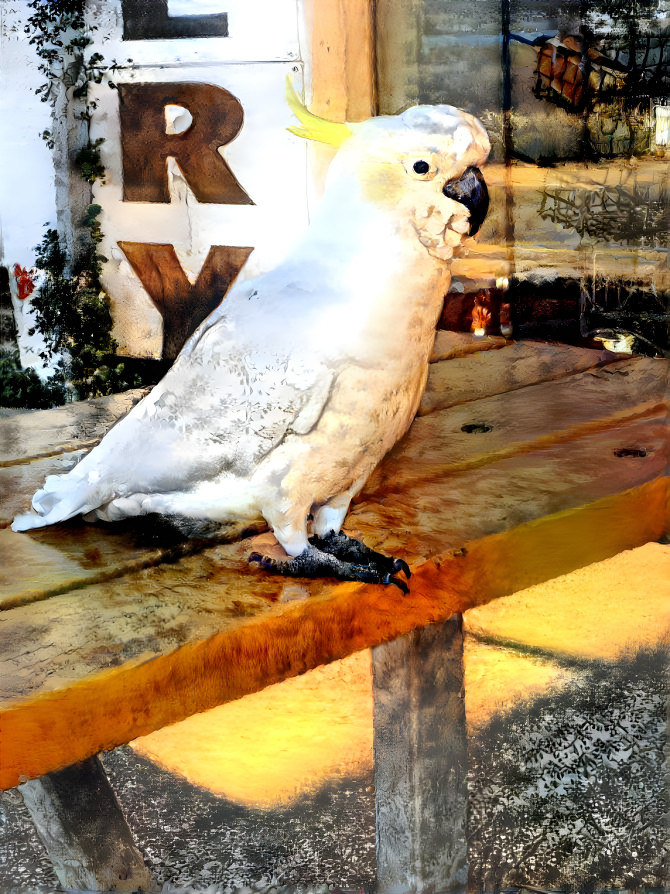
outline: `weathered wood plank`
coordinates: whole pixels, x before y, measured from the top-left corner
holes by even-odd
[[[563,443],[555,444],[474,468],[419,478],[406,488],[407,474],[402,470],[377,490],[366,491],[352,507],[346,521],[347,529],[373,547],[417,563],[446,549],[457,548],[466,540],[487,536],[561,510],[574,509],[583,504],[633,488],[666,474],[669,431],[666,413],[660,415]],[[617,456],[616,451],[623,449],[632,451],[632,455]],[[645,450],[645,456],[635,456],[636,449]]]
[[[537,517],[636,486],[665,473],[668,437],[665,410],[654,416],[566,442],[555,443],[489,463],[473,463],[474,467],[452,471],[434,442],[412,438],[413,448],[396,467],[395,474],[373,479],[353,507],[347,519],[347,529],[360,534],[367,543],[412,562],[421,561],[445,549],[459,546],[463,541],[493,533]],[[79,586],[116,578],[140,568],[155,566],[165,557],[179,554],[179,547],[159,539],[138,539],[145,526],[140,522],[127,528],[122,525],[91,526],[81,522],[73,522],[25,535],[0,529],[0,554],[4,555],[0,572],[0,609],[46,598]],[[644,450],[645,456],[616,456],[618,450]],[[476,447],[481,436],[471,435],[468,442]],[[197,544],[183,544],[183,549],[197,548]]]
[[[173,565],[163,564],[147,572],[140,572],[54,596],[43,602],[17,607],[0,615],[0,634],[3,666],[0,702],[67,686],[83,677],[132,662],[139,663],[237,625],[246,618],[259,618],[282,598],[285,583],[292,594],[295,583],[265,574],[248,566],[243,556],[244,548],[236,544],[207,551],[198,556],[188,557]]]
[[[178,720],[365,647],[378,644],[461,611],[660,537],[667,525],[668,480],[659,479],[641,487],[465,544],[457,551],[442,553],[414,569],[411,598],[401,598],[394,588],[320,582],[304,583],[254,575],[251,605],[241,595],[250,573],[237,571],[246,546],[238,544],[213,550],[209,565],[200,556],[189,580],[168,581],[166,565],[148,575],[142,590],[143,575],[124,579],[122,586],[85,589],[1,614],[0,627],[14,656],[3,661],[2,685],[7,687],[0,714],[3,757],[0,780],[3,787],[49,772]],[[132,630],[142,631],[140,642],[134,644]]]
[[[467,882],[466,816],[467,812],[467,745],[463,689],[463,636],[460,616],[455,616],[442,624],[425,627],[372,650],[374,712],[374,772],[376,819],[377,894],[403,894],[407,892],[445,891],[464,887]]]
[[[548,350],[546,345],[529,343],[508,344],[503,350],[492,351],[465,357],[454,357],[447,362],[437,362],[431,364],[427,385],[419,409],[419,415],[426,415],[437,410],[575,374],[602,365],[602,352],[562,345],[557,345]],[[606,369],[615,371],[617,366],[610,362]]]
[[[361,531],[368,542],[415,562],[411,598],[402,600],[392,588],[282,580],[248,568],[245,557],[254,546],[247,542],[214,548],[176,563],[136,570],[165,556],[160,546],[136,543],[120,526],[97,528],[77,523],[23,535],[0,531],[6,605],[51,597],[1,614],[3,707],[0,721],[13,755],[3,782],[53,770],[203,709],[370,645],[382,642],[471,606],[661,535],[667,523],[667,482],[658,478],[667,467],[666,364],[639,358],[431,414],[416,421],[407,438],[391,453],[349,516],[348,528]],[[461,430],[468,421],[492,423],[490,432],[469,434]],[[39,759],[28,754],[35,735],[46,741]],[[645,456],[614,456],[618,447],[645,449]],[[481,377],[484,391],[496,377]],[[475,365],[486,355],[474,354]]]
[[[28,511],[33,494],[44,484],[47,475],[67,473],[86,454],[87,450],[76,450],[63,452],[47,457],[0,467],[0,527],[5,527],[10,524],[17,513]]]
[[[630,177],[631,170],[627,159],[610,159],[607,165],[584,165],[580,163],[565,162],[554,168],[541,167],[537,165],[516,161],[510,166],[500,162],[491,162],[486,165],[486,178],[488,186],[503,186],[510,177],[515,189],[528,190],[541,190],[561,180],[572,188],[584,188],[591,189],[598,186],[621,184],[622,174]],[[649,183],[664,175],[664,160],[649,157],[636,160],[635,178],[638,183]]]
[[[136,403],[144,392],[139,390],[90,401],[86,401],[47,411],[20,413],[0,418],[0,441],[4,449],[0,463],[0,528],[10,524],[16,514],[28,511],[32,495],[41,487],[48,475],[64,474],[71,469],[114,423]],[[466,333],[445,332],[437,332],[433,360],[467,356],[476,351],[484,351],[505,346],[505,339],[477,339]],[[437,368],[434,363],[430,370],[429,383]]]
[[[122,526],[107,525],[102,528],[75,521],[66,525],[56,526],[27,535],[14,533],[8,528],[0,529],[0,609],[6,609],[29,602],[45,599],[54,594],[66,592],[84,585],[117,577],[137,569],[152,566],[168,557],[172,548],[168,546],[153,545]]]
[[[118,419],[130,410],[148,390],[136,389],[127,392],[75,403],[49,410],[22,412],[0,416],[0,469],[47,457],[59,458],[59,454],[90,449]],[[473,398],[499,392],[490,390],[492,383],[496,389],[499,384],[499,370],[506,362],[495,363],[489,373],[482,374],[481,360],[468,375],[467,364],[463,373],[457,366],[450,371],[436,367],[436,361],[487,353],[492,349],[509,348],[504,353],[506,360],[518,371],[522,361],[526,377],[522,384],[530,384],[532,380],[531,357],[536,356],[538,369],[541,373],[553,369],[557,376],[581,370],[598,362],[599,352],[580,349],[531,343],[511,346],[502,338],[490,337],[479,339],[467,333],[439,331],[436,335],[429,380],[428,391],[432,394],[449,388],[453,380],[465,375],[468,381],[481,383],[477,386],[471,385]],[[61,461],[66,466],[74,464],[74,458],[65,457]],[[511,379],[517,382],[518,374]],[[448,392],[442,400],[448,399]]]
[[[312,111],[333,121],[356,121],[365,120],[376,113],[374,31],[374,4],[368,0],[340,0],[336,5],[327,0],[306,0],[305,16],[310,33],[310,46],[320,48],[320,52],[314,52],[311,59]]]
[[[79,402],[48,410],[22,412],[0,418],[0,468],[34,458],[49,456],[67,451],[89,448],[100,439],[116,420],[126,413],[146,393],[146,389],[136,389],[124,393]]]
[[[599,360],[600,352],[541,344],[507,345],[503,339],[476,339],[467,333],[437,333],[434,357],[442,359],[431,363],[426,391],[420,410],[422,415],[451,405],[483,398],[538,381],[556,378],[594,366]],[[66,473],[86,454],[84,450],[70,450],[81,442],[75,437],[69,442],[65,440],[69,432],[75,431],[101,434],[136,400],[137,392],[128,392],[122,400],[100,399],[94,407],[88,402],[38,414],[21,414],[11,419],[11,433],[7,431],[8,422],[0,419],[0,432],[5,432],[5,439],[34,454],[38,450],[39,432],[45,432],[44,451],[51,455],[41,459],[34,456],[31,462],[24,462],[25,457],[17,459],[18,446],[0,468],[0,527],[8,525],[16,514],[29,510],[31,496],[43,483],[47,475]],[[66,445],[67,452],[50,454],[60,445]],[[87,441],[89,448],[97,441]]]
[[[67,470],[108,431],[111,426],[138,402],[148,389],[136,389],[127,392],[70,404],[49,410],[18,412],[5,412],[0,418],[0,473],[28,461],[45,460],[46,474],[57,474]],[[501,338],[475,339],[471,334],[440,331],[437,335],[432,360],[437,361],[506,346],[506,341]],[[0,503],[5,517],[5,493],[0,488]],[[36,474],[37,487],[42,479]],[[11,474],[5,472],[4,481]],[[55,465],[48,465],[47,458]]]
[[[20,789],[41,840],[48,853],[60,882],[67,891],[149,891],[152,886],[151,876],[134,841],[119,804],[98,758],[92,758],[60,771],[23,784]]]
[[[372,475],[365,488],[368,493],[404,488],[410,475],[413,485],[423,478],[432,478],[443,473],[478,467],[498,460],[619,426],[628,422],[665,411],[668,361],[645,358],[633,358],[606,367],[456,406],[416,419],[408,433],[393,449]]]
[[[506,339],[500,336],[494,336],[476,337],[469,333],[437,330],[431,358],[431,364],[457,357],[465,357],[470,354],[505,348],[510,344]],[[433,374],[433,370],[429,371],[429,376]]]
[[[125,662],[177,649],[191,638],[203,638],[244,616],[259,617],[275,603],[319,593],[321,582],[276,579],[246,564],[246,553],[263,547],[257,540],[213,548],[173,564],[160,564],[134,573],[127,558],[113,579],[85,580],[81,569],[66,570],[73,578],[79,573],[80,592],[68,592],[67,582],[40,607],[27,605],[0,616],[1,653],[5,660],[2,684],[5,698],[17,698],[45,687],[50,688]],[[665,473],[665,432],[663,418],[629,425],[624,444],[646,444],[647,457],[616,457],[611,446],[621,443],[621,431],[600,433],[574,445],[573,450],[556,447],[449,476],[357,504],[347,519],[347,529],[372,545],[416,565],[476,539],[643,484]],[[20,587],[26,564],[25,555],[13,564],[14,548],[8,548],[8,565],[4,572],[17,589],[5,591],[5,600],[31,602]],[[100,531],[88,525],[72,529],[109,549],[110,569],[114,550],[113,526]],[[48,562],[29,558],[36,577],[40,569],[48,583],[60,557],[58,553]],[[26,536],[0,531],[12,544],[30,542]],[[72,543],[65,527],[48,535],[60,534],[71,557]]]

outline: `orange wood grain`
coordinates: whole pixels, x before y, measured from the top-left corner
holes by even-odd
[[[168,655],[107,670],[59,690],[7,705],[0,715],[0,787],[6,788],[113,747],[168,724],[351,653],[394,638],[418,627],[445,619],[453,614],[663,536],[668,527],[668,478],[659,478],[642,486],[574,510],[564,511],[467,544],[463,548],[437,556],[414,569],[411,597],[402,598],[394,589],[347,584],[324,586],[308,599],[275,606],[260,618],[248,617],[203,641],[191,642]]]
[[[374,23],[374,0],[309,0],[305,5],[307,26],[311,33],[311,111],[332,121],[358,121],[365,120],[376,113]]]

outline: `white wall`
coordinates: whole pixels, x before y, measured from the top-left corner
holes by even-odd
[[[230,37],[222,38],[122,41],[123,26],[120,0],[89,0],[88,14],[99,27],[95,33],[96,47],[110,63],[113,59],[124,65],[113,77],[119,83],[193,81],[219,85],[239,99],[244,109],[244,126],[235,140],[220,150],[239,182],[253,199],[254,205],[198,204],[176,164],[171,163],[171,203],[123,202],[118,93],[105,85],[95,89],[99,107],[93,116],[91,138],[104,137],[101,152],[107,170],[106,183],[95,185],[94,200],[104,208],[100,220],[105,237],[100,251],[109,259],[102,278],[111,296],[116,336],[122,353],[159,357],[162,343],[162,319],[116,242],[172,243],[190,281],[196,278],[211,245],[239,245],[256,247],[240,276],[245,277],[274,266],[307,225],[306,144],[285,130],[293,121],[284,97],[285,77],[290,73],[298,90],[302,87],[303,66],[300,57],[297,0],[169,0],[170,15],[228,12]],[[3,240],[0,261],[11,268],[17,262],[28,268],[34,264],[33,247],[41,240],[45,223],[56,225],[54,172],[51,153],[38,134],[51,126],[50,107],[35,96],[33,89],[44,81],[37,69],[37,60],[19,24],[27,18],[26,0],[0,5],[2,20],[2,81],[0,85],[0,216]]]
[[[0,264],[9,268],[13,304],[22,364],[34,368],[44,378],[53,371],[51,367],[45,368],[39,354],[45,348],[40,335],[29,336],[28,331],[35,325],[30,300],[18,300],[12,272],[15,264],[30,269],[34,264],[34,248],[42,239],[46,224],[53,228],[56,224],[54,169],[51,153],[39,134],[51,127],[51,113],[49,104],[40,102],[34,91],[45,79],[38,69],[39,59],[23,33],[22,26],[29,14],[26,0],[13,0],[12,4],[0,2]]]
[[[41,240],[46,222],[55,227],[54,171],[50,151],[39,135],[51,126],[50,105],[39,101],[34,92],[44,79],[37,69],[39,60],[23,33],[21,25],[28,15],[26,0],[13,0],[12,4],[0,2],[0,222],[2,237],[0,248],[0,264],[13,267],[14,262],[30,268],[34,262],[33,247]]]

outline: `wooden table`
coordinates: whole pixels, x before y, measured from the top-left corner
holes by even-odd
[[[177,542],[140,524],[91,526],[77,521],[25,534],[14,533],[7,526],[48,474],[67,470],[140,395],[135,392],[52,410],[8,415],[0,421],[0,524],[0,636],[3,642],[0,675],[1,784],[4,789],[58,771],[173,722],[366,647],[375,647],[491,600],[661,537],[668,528],[668,361],[554,345],[439,333],[427,389],[412,429],[374,473],[347,518],[346,529],[375,548],[404,558],[412,566],[411,594],[404,599],[396,588],[329,581],[304,581],[271,576],[247,564],[248,553],[267,547],[272,535],[260,533],[232,542]],[[127,891],[140,884],[130,873]]]

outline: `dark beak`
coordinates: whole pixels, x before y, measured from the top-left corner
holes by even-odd
[[[470,213],[470,226],[469,235],[473,236],[478,232],[486,216],[489,205],[489,196],[485,181],[481,172],[477,167],[468,167],[459,180],[450,181],[445,184],[442,191],[445,196],[464,205]]]

